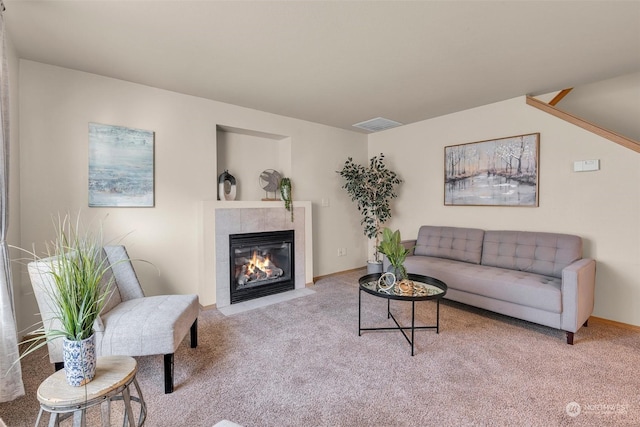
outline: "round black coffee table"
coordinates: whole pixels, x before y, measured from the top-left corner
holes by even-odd
[[[416,330],[429,329],[435,329],[439,334],[439,305],[440,299],[447,293],[447,285],[443,282],[437,279],[427,276],[409,273],[407,278],[409,282],[397,283],[392,287],[385,289],[385,283],[378,283],[383,273],[376,273],[363,276],[359,280],[359,308],[358,315],[359,337],[362,331],[385,330],[400,330],[411,347],[411,355],[414,356],[414,334]],[[396,327],[363,328],[361,324],[361,310],[362,300],[361,296],[363,291],[374,296],[387,299],[387,316],[395,321]],[[436,325],[430,326],[415,326],[415,301],[436,300]],[[390,299],[402,301],[410,301],[412,305],[411,323],[410,327],[402,327],[390,311]],[[405,330],[411,330],[411,337],[408,336]]]

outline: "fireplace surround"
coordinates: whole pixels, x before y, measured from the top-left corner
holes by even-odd
[[[303,289],[313,282],[312,206],[310,201],[293,201],[294,221],[291,221],[291,213],[284,209],[282,201],[230,201],[206,200],[202,202],[199,218],[199,227],[201,239],[198,253],[199,261],[199,272],[198,295],[203,306],[210,306],[214,304],[218,308],[231,306],[229,278],[229,235],[233,234],[285,230],[294,230],[295,261],[294,266],[294,284],[295,290]],[[242,304],[259,303],[259,298]]]

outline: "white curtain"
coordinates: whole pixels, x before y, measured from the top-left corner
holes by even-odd
[[[18,348],[11,271],[6,236],[8,228],[8,191],[9,147],[10,143],[9,134],[9,93],[8,68],[6,52],[5,29],[3,12],[5,7],[0,0],[0,54],[2,63],[0,69],[0,323],[0,402],[10,401],[24,394]]]

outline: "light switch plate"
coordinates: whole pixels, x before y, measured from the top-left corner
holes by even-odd
[[[596,160],[589,160],[575,161],[574,164],[573,168],[574,172],[596,171],[600,169],[600,164],[598,159],[594,159]]]
[[[595,171],[600,169],[599,160],[584,160],[583,162],[583,166],[582,170],[585,171]]]

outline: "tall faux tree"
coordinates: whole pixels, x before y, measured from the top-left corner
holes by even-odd
[[[364,227],[364,235],[370,239],[375,239],[375,249],[374,256],[376,261],[380,261],[378,249],[380,235],[384,225],[391,218],[391,209],[390,204],[392,199],[397,197],[396,186],[403,182],[394,171],[389,170],[384,161],[384,154],[380,152],[380,156],[375,156],[370,159],[368,166],[356,164],[350,156],[339,173],[345,180],[343,187],[355,203],[362,216],[361,223]]]

